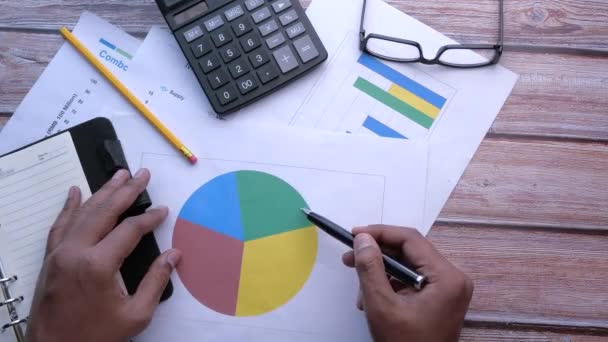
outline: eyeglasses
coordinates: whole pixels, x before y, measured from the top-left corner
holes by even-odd
[[[428,65],[434,65],[436,64],[454,68],[479,68],[497,64],[502,56],[503,48],[504,22],[504,5],[503,0],[499,0],[499,40],[497,44],[476,44],[448,45],[444,46],[439,49],[435,58],[431,59],[426,59],[423,54],[421,45],[417,42],[409,40],[386,36],[374,33],[367,35],[364,26],[367,0],[363,0],[363,7],[360,30],[360,50],[381,59],[395,62],[406,63],[414,63],[419,62]],[[471,54],[472,51],[478,55]]]

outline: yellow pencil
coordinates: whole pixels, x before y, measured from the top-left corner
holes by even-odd
[[[66,27],[61,27],[60,32],[65,39],[73,45],[75,49],[81,53],[89,63],[93,65],[142,115],[177,149],[194,165],[197,161],[197,157],[163,124],[160,121],[142,102],[138,100],[132,92],[121,82],[73,35]]]

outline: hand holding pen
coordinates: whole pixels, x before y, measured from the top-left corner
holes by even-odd
[[[468,277],[440,254],[427,239],[414,229],[379,225],[353,229],[355,249],[344,254],[343,261],[346,266],[355,268],[359,277],[361,292],[356,306],[365,311],[371,332],[375,341],[392,341],[403,340],[406,336],[408,341],[457,341],[473,292],[473,283]],[[379,244],[384,252],[388,253],[400,262],[412,265],[414,270],[426,275],[426,284],[420,292],[401,282],[386,277]]]
[[[415,229],[380,225],[356,228],[351,233],[328,219],[307,209],[302,209],[309,220],[331,236],[354,249],[344,254],[343,261],[346,266],[356,268],[360,283],[360,294],[356,304],[359,309],[365,311],[371,332],[375,341],[394,341],[406,339],[413,341],[457,341],[473,293],[473,283],[468,277],[448,261]]]

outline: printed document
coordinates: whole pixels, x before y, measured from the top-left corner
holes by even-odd
[[[87,62],[83,56],[66,41],[0,133],[0,154],[3,154],[101,115],[106,104],[114,106],[114,102],[127,104],[109,82]],[[140,41],[89,12],[84,12],[73,32],[79,40],[121,80],[129,71],[133,57],[139,47]]]
[[[295,128],[260,125],[234,125],[226,130],[205,127],[200,116],[184,117],[190,124],[179,127],[175,133],[200,156],[197,166],[188,164],[179,153],[159,139],[157,134],[140,116],[115,117],[114,123],[130,164],[135,168],[144,167],[151,169],[152,179],[148,191],[157,204],[170,206],[170,217],[154,232],[161,249],[178,248],[184,255],[173,278],[174,296],[159,307],[151,325],[136,341],[200,340],[301,341],[370,340],[364,314],[354,306],[359,286],[354,270],[342,266],[341,254],[349,249],[313,226],[300,211],[302,207],[316,210],[347,228],[375,223],[417,227],[421,226],[426,169],[426,148],[413,142],[332,133]]]

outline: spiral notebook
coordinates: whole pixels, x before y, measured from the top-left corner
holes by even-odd
[[[0,327],[0,342],[23,341],[32,300],[45,253],[48,232],[63,206],[71,186],[79,186],[85,200],[98,189],[119,169],[128,169],[122,149],[111,124],[107,119],[98,118],[8,154],[0,158]],[[130,257],[126,259],[121,271],[128,292],[133,294],[149,266],[160,253],[153,235],[149,234],[143,239]],[[152,204],[145,191],[127,212],[124,217],[142,213]],[[163,299],[169,298],[172,290],[171,285],[166,289]]]

